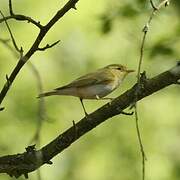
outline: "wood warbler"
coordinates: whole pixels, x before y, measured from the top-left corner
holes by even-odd
[[[109,94],[117,88],[122,82],[128,73],[129,74],[130,72],[134,72],[134,70],[128,70],[127,67],[119,64],[112,64],[93,72],[80,77],[79,78],[64,86],[60,87],[48,92],[43,93],[39,95],[39,98],[54,95],[61,95],[74,96],[79,98],[81,102],[84,112],[86,116],[88,115],[86,111],[83,103],[83,99],[98,99],[96,100],[103,99],[111,99],[112,101],[112,98],[102,98]]]

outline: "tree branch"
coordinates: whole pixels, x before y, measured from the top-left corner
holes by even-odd
[[[10,15],[2,18],[1,20],[0,18],[0,23],[2,23],[2,22],[7,20],[10,19],[14,19],[20,21],[27,21],[29,24],[29,22],[33,24],[39,28],[40,29],[44,27],[39,23],[41,22],[37,21],[36,21],[30,17],[24,15],[18,14],[14,14],[12,6],[12,0],[9,0],[9,11]]]
[[[0,104],[1,106],[2,102],[4,99],[12,84],[18,74],[24,65],[36,51],[38,51],[39,46],[41,42],[47,33],[55,23],[63,17],[70,9],[75,8],[76,3],[80,0],[69,0],[54,16],[46,25],[41,28],[39,33],[35,41],[29,50],[25,55],[21,57],[16,66],[12,72],[9,77],[9,82],[7,85],[7,81],[4,85],[0,93]]]
[[[28,21],[26,22],[31,23],[38,27],[40,29],[44,28],[43,27],[43,25],[41,25],[39,21],[36,21],[30,17],[24,15],[18,14],[12,14],[14,15],[7,16],[1,19],[0,18],[0,23],[1,23],[6,20],[13,19],[20,21]]]
[[[142,32],[143,30],[143,34],[140,50],[140,56],[138,65],[137,78],[139,82],[139,80],[141,71],[141,67],[144,55],[144,47],[147,34],[149,30],[149,27],[154,16],[163,6],[167,7],[169,5],[170,1],[171,0],[161,0],[163,1],[159,3],[158,6],[155,6],[153,2],[153,0],[150,0],[151,5],[153,9],[151,13],[145,26],[144,25]]]
[[[138,63],[137,76],[137,85],[138,83],[136,95],[137,96],[139,90],[140,82],[141,67],[143,62],[144,55],[144,51],[145,43],[148,31],[149,31],[149,27],[154,16],[160,9],[161,7],[165,6],[165,7],[169,5],[170,0],[162,0],[156,7],[155,4],[154,5],[153,0],[150,0],[150,4],[151,4],[153,10],[152,11],[145,26],[143,28],[143,33],[142,40],[140,48],[140,55]],[[145,160],[147,160],[143,145],[140,131],[139,126],[139,121],[137,107],[137,100],[136,98],[133,104],[134,104],[135,113],[136,127],[138,139],[140,147],[141,154],[142,158],[142,180],[145,180]]]
[[[166,87],[170,85],[175,84],[180,78],[180,65],[178,64],[169,70],[162,73],[152,78],[141,81],[141,88],[139,88],[137,96],[136,95],[138,85],[136,84],[130,89],[118,97],[114,99],[111,103],[108,103],[89,115],[89,116],[82,119],[77,123],[73,123],[72,127],[71,127],[49,143],[43,147],[39,150],[35,150],[35,146],[31,146],[26,148],[26,152],[21,154],[11,155],[0,157],[0,173],[6,173],[12,176],[18,177],[24,174],[27,179],[29,173],[37,169],[44,164],[52,164],[51,159],[64,150],[82,136],[111,117],[121,114],[123,110],[131,105],[137,97],[138,101]]]
[[[13,12],[12,4],[12,0],[9,0],[9,9],[10,15],[11,15],[15,14]]]
[[[48,43],[46,46],[45,46],[41,48],[40,47],[36,50],[42,51],[46,51],[44,50],[51,48],[56,45],[61,41],[59,40],[49,45]]]

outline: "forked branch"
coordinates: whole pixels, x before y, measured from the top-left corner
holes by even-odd
[[[69,10],[73,8],[74,10],[76,3],[80,0],[69,0],[54,16],[46,25],[41,28],[39,33],[35,41],[30,48],[26,54],[20,58],[17,64],[9,76],[9,84],[5,83],[0,93],[0,105],[1,105],[6,95],[15,79],[18,74],[24,65],[30,58],[35,52],[39,50],[39,46],[41,42],[47,33],[55,23],[61,19]],[[13,14],[13,13],[12,9],[10,13]],[[12,7],[11,5],[11,7],[10,10]]]

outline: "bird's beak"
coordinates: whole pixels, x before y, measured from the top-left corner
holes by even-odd
[[[127,73],[135,72],[135,70],[126,70]]]

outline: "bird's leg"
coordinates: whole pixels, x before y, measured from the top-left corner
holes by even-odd
[[[100,100],[100,98],[97,94],[96,96],[96,99],[99,100]]]
[[[83,99],[81,98],[80,97],[80,101],[82,105],[86,118],[88,116],[88,112],[87,114],[85,107],[83,103]]]
[[[97,95],[96,94],[96,99],[99,100],[110,100],[109,104],[111,104],[111,101],[115,99],[114,98],[110,98],[106,97],[105,98],[101,98]]]

